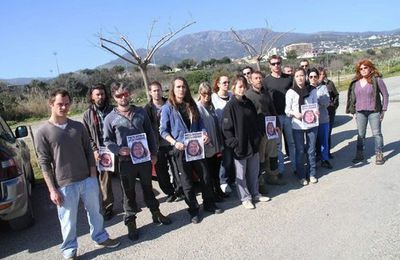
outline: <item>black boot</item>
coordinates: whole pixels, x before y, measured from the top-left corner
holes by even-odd
[[[157,212],[152,212],[152,215],[153,223],[160,225],[168,225],[172,223],[172,221],[167,217],[163,215],[160,211],[155,211]]]
[[[139,237],[139,236],[136,225],[136,221],[134,220],[126,224],[128,229],[128,238],[133,241],[133,240],[137,240]]]
[[[364,160],[363,152],[362,150],[358,150],[357,148],[356,155],[352,161],[354,163],[358,163]]]

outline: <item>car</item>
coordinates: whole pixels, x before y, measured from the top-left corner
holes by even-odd
[[[0,220],[8,222],[10,227],[15,230],[20,230],[31,226],[34,222],[34,217],[32,205],[32,188],[34,184],[34,174],[30,159],[30,149],[22,138],[28,136],[28,131],[26,126],[21,126],[17,127],[14,134],[4,119],[0,115]]]

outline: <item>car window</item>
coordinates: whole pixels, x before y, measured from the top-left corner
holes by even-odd
[[[14,142],[15,140],[14,136],[11,130],[5,121],[0,116],[0,138],[10,142]]]

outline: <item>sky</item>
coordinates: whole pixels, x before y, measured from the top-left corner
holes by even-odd
[[[99,47],[98,35],[117,40],[118,33],[125,35],[136,48],[146,47],[151,24],[156,21],[153,32],[152,44],[171,29],[176,30],[188,22],[197,21],[194,25],[187,28],[174,38],[191,33],[212,30],[227,31],[233,28],[237,30],[257,28],[266,28],[266,20],[270,29],[280,32],[291,31],[301,33],[312,33],[322,31],[355,32],[392,30],[400,28],[400,0],[354,0],[316,1],[306,0],[298,1],[288,0],[282,1],[252,0],[248,1],[202,0],[162,0],[158,1],[112,0],[0,0],[0,79],[27,77],[54,77],[61,73],[65,73],[87,68],[91,69],[115,59],[117,57]]]

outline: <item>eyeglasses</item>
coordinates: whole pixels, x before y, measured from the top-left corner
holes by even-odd
[[[249,75],[253,73],[250,72],[246,72],[248,73],[243,73],[243,75]]]
[[[316,75],[311,75],[309,76],[310,80],[312,78],[318,78],[318,76]]]
[[[360,67],[360,71],[363,70],[369,69],[370,68],[366,66],[364,67]]]
[[[128,92],[124,92],[122,93],[117,94],[113,95],[117,98],[120,99],[123,97],[127,98],[128,96],[129,98],[130,93]]]
[[[277,62],[273,63],[270,63],[271,66],[280,66],[281,64],[281,62]]]
[[[203,92],[199,94],[204,97],[207,96],[211,96],[211,92]]]

